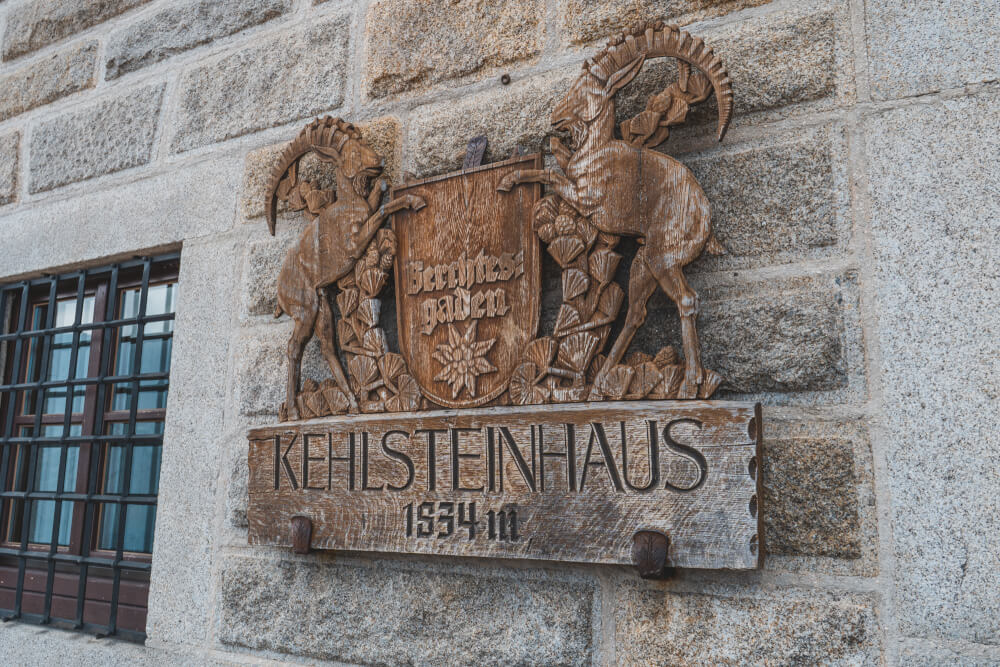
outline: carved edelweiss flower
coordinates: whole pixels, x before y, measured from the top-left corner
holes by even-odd
[[[498,371],[485,357],[495,342],[495,338],[484,341],[476,341],[477,322],[471,322],[464,334],[459,334],[457,328],[453,325],[448,326],[448,343],[438,345],[432,357],[445,367],[433,380],[447,382],[452,390],[454,400],[464,388],[472,398],[476,396],[476,379],[479,375]]]

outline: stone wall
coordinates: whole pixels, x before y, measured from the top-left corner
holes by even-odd
[[[20,663],[229,664],[311,661],[363,664],[1000,664],[1000,431],[997,424],[1000,368],[1000,253],[999,10],[990,2],[858,0],[425,0],[0,0],[0,280],[171,247],[182,247],[181,286],[162,467],[146,648],[13,623],[0,626],[0,653]],[[716,233],[730,254],[701,259],[688,269],[704,305],[700,323],[707,364],[727,377],[721,397],[764,402],[765,568],[750,574],[686,570],[667,583],[644,583],[628,568],[344,554],[299,556],[246,544],[246,428],[276,419],[289,323],[270,316],[277,269],[301,222],[279,215],[277,239],[268,236],[262,216],[264,178],[277,151],[309,118],[328,113],[354,121],[389,162],[392,176],[436,174],[458,167],[468,138],[488,134],[488,160],[540,146],[551,108],[607,34],[648,17],[679,22],[714,46],[730,69],[736,93],[736,120],[723,145],[712,140],[712,109],[698,110],[664,147],[694,170],[712,201]],[[633,113],[674,75],[670,65],[651,63],[623,96],[621,114]],[[638,346],[677,338],[676,311],[658,295]],[[323,373],[316,345],[307,352],[306,373]]]

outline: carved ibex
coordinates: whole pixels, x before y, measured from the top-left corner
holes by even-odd
[[[552,149],[565,174],[555,170],[520,170],[505,178],[499,189],[508,192],[516,183],[543,182],[601,231],[613,235],[638,237],[640,246],[630,269],[626,322],[592,386],[598,388],[604,376],[620,361],[646,315],[646,303],[658,285],[676,303],[681,318],[685,373],[678,398],[695,398],[704,376],[695,324],[699,304],[681,269],[699,255],[711,239],[709,202],[692,173],[678,161],[645,147],[647,139],[662,140],[666,134],[656,128],[622,127],[631,132],[630,142],[615,139],[615,94],[638,74],[647,58],[672,57],[682,62],[679,92],[690,93],[688,103],[707,98],[706,90],[688,90],[688,64],[704,73],[713,88],[719,107],[718,139],[722,141],[733,115],[733,96],[729,77],[721,62],[703,42],[674,27],[656,23],[633,29],[610,41],[605,49],[584,64],[584,71],[558,105],[549,119],[556,130],[569,130],[573,136],[570,149],[553,137]],[[665,127],[677,114],[667,116]],[[705,78],[694,80],[697,87]]]
[[[282,153],[270,176],[266,206],[268,229],[274,235],[278,199],[288,201],[294,210],[308,209],[310,218],[297,243],[289,250],[278,277],[278,303],[275,318],[286,312],[296,323],[287,349],[288,369],[284,417],[293,420],[298,418],[297,397],[299,386],[301,359],[305,345],[314,334],[319,338],[323,355],[329,366],[335,382],[347,398],[351,412],[359,412],[358,402],[348,383],[340,363],[334,335],[334,319],[326,289],[350,272],[388,216],[405,208],[420,209],[425,203],[418,197],[408,195],[378,206],[388,185],[380,178],[384,160],[364,143],[358,131],[351,124],[326,116],[310,123]],[[297,173],[300,159],[313,151],[321,160],[335,164],[335,201],[332,194],[299,182]]]

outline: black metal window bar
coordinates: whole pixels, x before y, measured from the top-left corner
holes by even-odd
[[[142,257],[108,266],[0,285],[0,361],[3,383],[0,387],[0,618],[56,625],[141,641],[145,636],[146,612],[176,294],[179,252],[153,257]]]

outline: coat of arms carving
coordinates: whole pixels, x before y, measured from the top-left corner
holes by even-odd
[[[541,168],[541,156],[535,155],[470,169],[451,175],[407,184],[397,191],[435,204],[395,215],[394,227],[399,245],[396,261],[396,297],[400,347],[428,401],[448,407],[472,407],[494,401],[507,390],[516,366],[537,331],[540,311],[541,272],[539,242],[532,228],[532,212],[540,194],[540,185],[521,188],[510,197],[498,195],[499,184],[522,168]]]
[[[280,270],[276,316],[293,319],[281,423],[250,430],[249,541],[290,546],[302,554],[312,548],[636,564],[641,577],[665,577],[675,567],[749,569],[761,565],[760,478],[761,408],[756,404],[708,401],[724,379],[702,365],[696,322],[700,303],[683,270],[703,252],[725,252],[712,232],[709,201],[689,168],[659,150],[673,126],[686,122],[690,108],[715,96],[718,109],[717,137],[721,142],[733,117],[733,94],[727,71],[711,48],[676,27],[653,22],[625,32],[592,57],[551,113],[548,150],[481,165],[484,137],[471,140],[462,171],[389,185],[382,173],[383,162],[349,123],[329,117],[310,122],[282,153],[270,176],[266,209],[273,234],[279,201],[307,221]],[[652,58],[675,58],[678,76],[633,117],[616,124],[616,97]],[[676,305],[680,321],[680,350],[665,342],[649,352],[629,349],[647,314],[647,302],[659,289]],[[316,336],[332,377],[300,380],[303,348]],[[301,160],[309,154],[329,165],[333,175],[319,184],[302,177]],[[559,287],[543,295],[543,273]]]
[[[715,95],[719,112],[717,136],[721,142],[732,119],[734,93],[722,62],[705,43],[674,27],[652,22],[621,34],[585,63],[581,74],[552,112],[550,150],[558,168],[545,168],[540,153],[397,186],[390,197],[381,170],[383,163],[350,124],[329,117],[310,123],[284,151],[272,171],[267,200],[268,223],[273,234],[278,200],[310,221],[280,270],[277,315],[288,314],[296,323],[288,348],[288,374],[282,420],[357,412],[403,412],[430,408],[637,399],[708,399],[724,379],[702,366],[696,323],[698,300],[682,269],[703,252],[725,252],[711,232],[709,201],[691,172],[678,161],[654,149],[668,139],[670,127],[684,123],[691,107]],[[678,79],[648,101],[645,110],[615,127],[615,98],[650,58],[676,58]],[[660,289],[677,305],[681,326],[681,352],[666,344],[656,354],[626,353],[635,334],[646,318],[646,302]],[[562,271],[562,301],[552,331],[538,332],[542,244]],[[299,382],[302,350],[313,334],[318,337],[333,380]],[[386,333],[380,325],[381,293],[393,272],[399,350],[388,350]],[[327,191],[299,177],[298,162],[310,152],[333,167],[335,188]],[[634,237],[640,245],[629,266],[626,286],[614,281],[623,256],[616,250],[622,237]],[[611,334],[624,309],[620,330]]]

